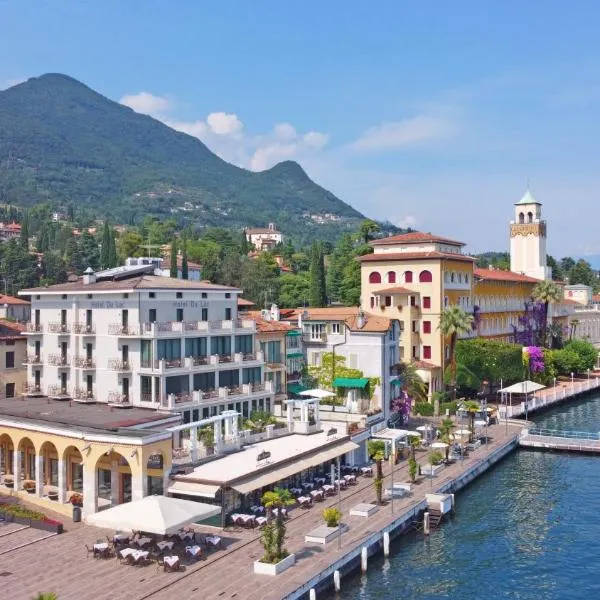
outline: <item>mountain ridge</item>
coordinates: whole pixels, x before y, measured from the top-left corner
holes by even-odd
[[[169,216],[197,227],[217,225],[233,227],[261,226],[274,221],[280,230],[296,239],[333,239],[345,231],[354,229],[364,215],[311,180],[302,167],[294,161],[283,161],[264,171],[252,172],[224,161],[197,138],[174,130],[151,116],[141,114],[108,98],[72,77],[58,73],[49,73],[31,79],[0,92],[0,202],[26,207],[47,200],[57,206],[73,204],[99,217],[130,223],[138,222],[144,215]]]

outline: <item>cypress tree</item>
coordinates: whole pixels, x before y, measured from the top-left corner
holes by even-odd
[[[182,257],[182,267],[181,269],[182,279],[186,280],[189,278],[188,271],[188,267],[187,244],[187,238],[185,237],[183,238]]]
[[[170,268],[170,278],[178,278],[177,257],[177,245],[176,238],[173,238],[171,245]]]
[[[109,227],[109,234],[110,238],[109,245],[109,254],[108,258],[109,264],[109,268],[113,268],[118,266],[118,258],[116,246],[115,230]]]
[[[101,243],[100,264],[100,269],[108,269],[110,265],[110,255],[111,235],[109,226],[106,221],[104,224],[102,239]]]
[[[29,235],[28,224],[29,219],[27,211],[25,212],[23,218],[21,225],[20,238],[20,242],[23,248],[27,250],[29,247]]]
[[[325,277],[324,258],[321,244],[318,241],[312,244],[311,252],[310,275],[310,307],[324,307],[327,303]]]

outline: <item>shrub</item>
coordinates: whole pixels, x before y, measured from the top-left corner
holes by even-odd
[[[457,410],[457,404],[459,404],[455,401],[450,401],[452,402],[444,402],[440,404],[440,412],[441,416],[446,414],[446,410],[449,410],[449,414],[451,415],[455,415]]]
[[[335,507],[330,507],[323,510],[323,517],[328,527],[336,527],[338,526],[342,516],[342,513]]]
[[[24,480],[22,484],[23,489],[28,491],[31,490],[35,490],[36,486],[36,482],[32,480]]]
[[[442,462],[442,461],[444,457],[442,453],[436,450],[435,450],[430,453],[430,454],[428,458],[429,463],[432,465],[436,465]]]
[[[579,363],[576,370],[578,372],[584,372],[595,367],[598,356],[598,350],[589,342],[585,340],[574,339],[567,342],[564,346],[564,350],[575,352],[579,358]]]
[[[415,458],[411,456],[408,460],[408,471],[410,478],[412,482],[415,482],[418,469],[418,465],[417,462]]]
[[[425,403],[415,403],[415,414],[422,416],[433,416],[434,412],[434,408],[433,404]]]

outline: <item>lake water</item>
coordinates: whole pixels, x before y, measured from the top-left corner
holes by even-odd
[[[521,600],[543,600],[600,599],[600,457],[518,450],[456,495],[456,515],[426,539],[421,533],[402,536],[394,541],[390,559],[370,560],[368,574],[342,579],[342,594],[333,597],[345,600],[376,599],[423,600],[445,598],[460,600],[510,598]],[[600,432],[600,395],[589,399],[533,416],[532,420],[545,428]]]

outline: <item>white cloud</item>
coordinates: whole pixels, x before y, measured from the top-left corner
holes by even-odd
[[[136,112],[153,116],[158,117],[172,110],[174,106],[171,100],[166,97],[154,95],[147,92],[141,92],[137,94],[126,95],[121,98],[119,102],[124,105],[129,107]]]
[[[287,123],[280,123],[276,124],[273,130],[274,135],[277,139],[286,140],[293,140],[297,137],[297,133],[295,128],[291,124]]]
[[[454,126],[447,120],[431,116],[422,115],[408,119],[392,122],[385,122],[368,129],[356,140],[348,145],[351,150],[360,151],[380,151],[397,149],[418,143],[446,137],[454,131]]]
[[[212,132],[217,135],[229,135],[236,134],[242,131],[243,127],[243,124],[236,114],[220,112],[216,112],[208,115],[206,121]]]
[[[417,219],[414,215],[408,214],[402,217],[395,219],[394,224],[398,227],[406,229],[407,228],[414,228],[417,224]]]

